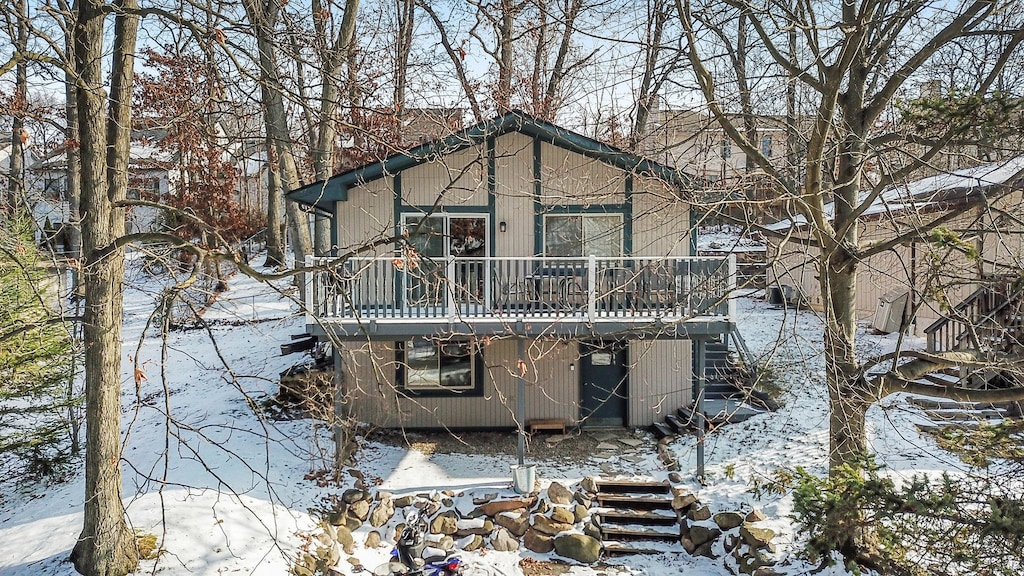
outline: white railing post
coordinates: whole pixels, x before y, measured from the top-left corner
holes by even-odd
[[[457,282],[455,260],[453,256],[448,256],[446,260],[446,278],[444,279],[446,298],[447,316],[450,321],[454,321],[457,315],[456,292],[459,288]]]
[[[596,317],[596,293],[597,278],[596,255],[590,254],[588,261],[587,290],[588,305],[587,310],[589,321],[593,322]]]
[[[735,321],[736,317],[736,276],[737,272],[736,263],[736,255],[731,253],[728,257],[729,272],[728,285],[728,314],[730,321]]]

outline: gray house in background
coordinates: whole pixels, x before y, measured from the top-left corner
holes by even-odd
[[[696,341],[720,338],[734,327],[730,295],[735,267],[729,258],[692,256],[692,226],[688,199],[696,183],[690,176],[514,110],[503,116],[292,192],[290,198],[330,217],[335,256],[309,259],[320,270],[306,276],[307,330],[334,344],[348,406],[355,419],[382,427],[431,428],[501,428],[545,420],[583,426],[647,426],[693,400]]]

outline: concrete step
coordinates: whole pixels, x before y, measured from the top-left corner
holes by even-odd
[[[678,516],[674,513],[666,513],[654,510],[648,511],[622,510],[608,510],[597,512],[599,526],[614,525],[637,525],[660,526],[678,526],[679,522]]]
[[[615,494],[671,494],[671,485],[666,481],[642,480],[611,480],[600,479],[595,482],[599,493],[608,495]]]
[[[630,528],[608,527],[601,526],[602,539],[606,541],[611,541],[624,542],[641,540],[646,541],[678,542],[680,538],[678,527],[673,531],[651,529],[649,528]]]
[[[652,434],[653,432],[658,439],[667,437],[674,436],[679,432],[667,424],[660,422],[655,422],[651,428]]]
[[[599,493],[596,498],[597,502],[600,507],[616,509],[651,510],[673,510],[672,505],[672,498],[653,496],[633,496],[618,494],[607,494]]]

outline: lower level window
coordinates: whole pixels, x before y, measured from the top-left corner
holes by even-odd
[[[483,362],[471,341],[443,340],[439,341],[423,338],[414,338],[403,343],[404,361],[400,363],[401,379],[405,391],[416,394],[435,395],[457,394],[470,395],[482,393],[482,376],[479,372]]]

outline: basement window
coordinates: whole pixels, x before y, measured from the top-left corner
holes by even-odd
[[[466,340],[438,340],[423,338],[415,338],[399,343],[399,357],[398,380],[405,394],[421,396],[443,396],[452,395],[477,396],[482,395],[482,369],[483,363],[480,351],[474,343]]]

